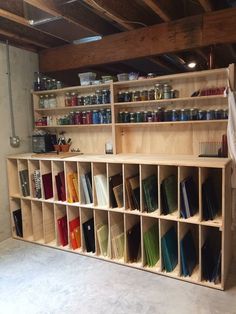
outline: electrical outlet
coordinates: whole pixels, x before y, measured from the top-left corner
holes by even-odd
[[[14,136],[10,137],[10,145],[15,148],[19,147],[20,145],[20,138],[17,136]]]

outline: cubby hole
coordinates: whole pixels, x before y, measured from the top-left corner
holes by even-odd
[[[66,191],[66,198],[69,203],[78,203],[79,201],[79,196],[78,177],[77,162],[73,162],[67,161],[65,164],[65,171]]]
[[[96,249],[95,234],[95,228],[94,213],[93,209],[89,208],[81,208],[81,215],[82,235],[82,248],[83,252],[89,253],[91,254],[95,254],[97,247]]]
[[[124,209],[124,194],[123,173],[122,164],[111,163],[113,164],[108,164],[108,171],[109,191],[109,207],[112,208],[117,208]]]
[[[9,159],[7,160],[8,174],[8,181],[9,191],[9,195],[13,197],[20,196],[20,187],[18,171],[17,163],[17,159]]]
[[[168,217],[166,218],[174,219],[179,218],[178,197],[178,168],[175,166],[162,165],[159,167],[160,189],[160,209],[161,215],[165,215]]]
[[[71,249],[75,251],[81,252],[81,225],[80,212],[79,207],[75,206],[67,206],[68,213],[69,229],[69,243],[70,249]]]
[[[44,237],[43,224],[43,220],[42,203],[39,201],[32,201],[31,203],[32,213],[32,217],[33,233],[33,237],[35,242],[42,243],[43,245],[44,241]]]
[[[58,204],[54,204],[54,209],[56,225],[56,234],[57,246],[65,248],[69,248],[68,241],[68,219],[66,207],[65,205]]]
[[[203,223],[215,226],[222,226],[222,190],[223,192],[222,185],[222,169],[212,168],[200,168],[200,173],[201,191],[200,195],[201,213],[201,219]]]
[[[221,285],[222,265],[222,232],[216,227],[205,226],[201,226],[201,280],[213,285]]]
[[[54,161],[52,162],[53,168],[53,190],[54,200],[59,201],[65,202],[66,200],[66,190],[65,177],[64,166],[64,162],[60,161]]]
[[[177,222],[171,220],[161,219],[160,220],[160,226],[161,248],[161,267],[162,271],[172,275],[175,276],[179,276],[179,270],[178,249],[178,229]]]
[[[55,223],[54,206],[52,203],[48,203],[44,202],[42,206],[43,210],[43,226],[44,236],[44,240],[46,244],[55,246],[56,244],[56,240]]]
[[[93,202],[93,185],[92,174],[91,163],[89,162],[79,162],[78,167],[79,171],[79,195],[80,203],[83,204],[90,204],[90,206]]]
[[[32,241],[33,239],[33,230],[32,215],[31,202],[30,200],[22,199],[21,202],[22,223],[23,231],[23,235],[24,239]]]
[[[20,188],[20,195],[24,197],[29,197],[30,195],[30,189],[29,178],[28,161],[27,159],[18,159],[17,163],[18,169],[19,180],[18,180]]]
[[[47,160],[41,160],[40,163],[40,167],[42,179],[42,195],[43,199],[53,199],[53,185],[52,170],[52,166],[51,161]]]
[[[42,185],[41,176],[40,165],[39,160],[29,160],[28,163],[29,172],[30,184],[30,194],[32,198],[38,198],[38,199],[42,198]]]
[[[133,210],[140,211],[140,172],[139,165],[137,164],[124,164],[124,175],[125,195],[125,209],[128,210]]]
[[[142,217],[142,263],[144,268],[150,269],[153,271],[159,272],[161,271],[160,256],[160,238],[159,219],[155,218],[147,217]]]
[[[186,279],[190,278],[192,280],[198,282],[200,278],[199,261],[199,226],[195,224],[189,223],[185,223],[179,222],[179,257],[180,271],[180,275]]]
[[[180,218],[186,221],[198,223],[200,221],[199,208],[199,168],[195,167],[191,167],[181,166],[179,169],[179,192],[178,203],[180,210]]]
[[[146,213],[153,214],[160,214],[158,199],[158,166],[152,165],[141,165],[141,186],[142,184],[141,191],[141,211]]]
[[[22,212],[21,206],[21,202],[19,198],[10,198],[11,219],[12,233],[13,237],[22,237],[24,236],[23,231]]]
[[[93,163],[93,172],[94,200],[94,205],[100,207],[107,208],[109,200],[108,195],[108,187],[107,168],[107,164],[105,163],[99,163],[95,162],[97,163]]]
[[[110,236],[109,227],[108,212],[103,210],[97,210],[94,212],[95,230],[96,251],[96,255],[110,258],[111,254],[110,253]]]
[[[126,214],[125,217],[125,262],[140,267],[142,266],[141,245],[141,230],[140,215]]]
[[[113,260],[123,263],[124,262],[125,244],[124,222],[124,215],[121,213],[113,212],[109,212],[110,218],[110,225],[111,245],[111,256]]]

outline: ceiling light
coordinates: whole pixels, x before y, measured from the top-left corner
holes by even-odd
[[[73,41],[73,44],[78,44],[91,42],[101,40],[102,38],[102,36],[98,35],[100,36],[83,37],[85,38],[78,39]]]
[[[195,61],[192,61],[188,63],[187,66],[191,69],[195,68],[197,64]]]

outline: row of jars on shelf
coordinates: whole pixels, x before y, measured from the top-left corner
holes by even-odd
[[[66,93],[65,98],[65,107],[76,106],[90,105],[109,104],[110,102],[110,90],[108,89],[104,89],[102,90],[96,90],[94,94],[83,96],[78,94],[74,92],[70,93]]]
[[[167,84],[156,84],[154,88],[141,90],[125,91],[119,91],[118,94],[118,102],[122,102],[143,101],[154,100],[167,99],[176,98],[180,96],[177,90],[172,89],[171,85]]]
[[[98,124],[110,124],[111,122],[111,109],[104,109],[100,110],[84,111],[71,112],[67,115],[59,116],[61,115],[53,116],[45,116],[37,120],[35,123],[36,126],[44,126],[65,125],[77,125]]]
[[[153,122],[176,121],[200,120],[213,120],[228,119],[228,110],[217,109],[213,110],[199,110],[195,108],[187,109],[176,109],[168,110],[170,109],[165,110],[160,107],[156,110],[152,111],[140,111],[134,112],[124,111],[120,111],[118,115],[118,122],[121,123]]]
[[[41,79],[41,76],[37,71],[35,75],[36,75],[34,83],[34,91],[41,91],[48,90],[61,89],[62,87],[62,82],[58,80],[54,79],[51,79],[47,77],[42,77]]]

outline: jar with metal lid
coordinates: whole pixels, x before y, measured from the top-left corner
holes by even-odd
[[[206,120],[206,112],[207,114],[206,110],[198,110],[197,116],[197,120]]]
[[[127,111],[125,111],[124,114],[124,123],[129,123],[130,121],[130,113]]]
[[[134,112],[130,112],[130,123],[134,123],[135,121],[135,113]]]
[[[123,91],[119,91],[121,92],[118,92],[118,102],[124,102],[125,100],[125,93]]]
[[[57,100],[54,94],[51,94],[49,97],[49,108],[56,108],[57,104]]]
[[[171,120],[174,121],[178,121],[179,119],[178,115],[178,111],[175,109],[173,109],[172,112]]]
[[[56,79],[52,79],[51,82],[51,89],[57,89],[57,83]]]
[[[49,108],[49,104],[50,106],[49,101],[49,95],[45,95],[44,102],[44,108]]]
[[[44,96],[42,95],[40,95],[39,102],[39,108],[44,108]]]
[[[171,86],[168,84],[164,84],[163,87],[163,99],[170,99],[171,97]]]
[[[189,111],[186,109],[181,109],[180,112],[180,121],[185,121],[189,120]]]
[[[68,117],[69,123],[68,124],[70,125],[74,125],[75,123],[75,116],[74,112],[70,112],[69,116]]]
[[[149,89],[148,92],[148,100],[155,100],[155,89],[151,88],[153,89]]]
[[[148,111],[143,111],[143,122],[148,122]]]
[[[111,123],[112,123],[111,111],[112,110],[108,108],[107,110],[106,108],[106,123],[110,124]]]
[[[128,92],[125,92],[124,98],[124,102],[131,102],[132,100],[132,92],[126,91]]]
[[[224,111],[223,109],[222,118],[223,119],[228,119],[228,111],[226,108]]]
[[[92,104],[91,95],[86,95],[84,98],[84,105],[91,105]]]
[[[141,100],[143,101],[147,101],[148,99],[148,90],[142,90],[141,93]]]
[[[142,116],[141,112],[137,111],[139,112],[136,112],[136,122],[138,123],[143,122],[142,117]]]
[[[86,124],[92,124],[92,113],[90,110],[86,112]]]
[[[102,91],[100,90],[96,90],[95,94],[96,96],[96,103],[98,104],[102,104],[103,102],[103,98]]]
[[[154,88],[155,94],[155,99],[158,100],[162,99],[163,97],[163,85],[159,83],[158,83],[156,84],[155,85],[155,90]]]
[[[118,123],[124,123],[124,112],[122,111],[120,111],[118,115]]]
[[[84,97],[79,95],[77,95],[77,105],[79,106],[83,106],[84,104]]]
[[[83,125],[86,124],[87,121],[86,116],[86,111],[83,111],[82,114],[82,123]]]
[[[154,110],[152,113],[152,122],[157,122],[157,110]]]
[[[166,111],[165,109],[163,115],[164,117],[164,121],[172,121],[172,110],[171,110],[166,109]]]
[[[191,108],[189,114],[189,120],[197,120],[198,118],[198,112],[196,108]]]
[[[96,105],[97,103],[97,95],[95,94],[93,94],[89,97],[91,98],[91,103],[92,105]]]
[[[132,101],[137,102],[137,101],[141,101],[141,92],[138,90],[134,91],[133,92],[133,96],[132,94],[133,98],[132,96]]]
[[[110,91],[109,89],[106,89],[102,90],[102,102],[103,104],[107,104],[110,103]]]
[[[46,82],[47,90],[51,90],[52,88],[52,83],[50,79],[47,79],[47,84]]]
[[[75,113],[74,123],[77,125],[83,124],[82,123],[82,113],[83,112],[79,111]]]
[[[42,79],[42,90],[47,90],[47,79],[48,78],[44,77]]]
[[[215,111],[213,110],[207,110],[206,115],[206,120],[214,120],[215,118]]]
[[[215,109],[215,119],[216,119],[219,120],[217,119],[222,119],[223,115],[223,110],[221,109]]]
[[[77,102],[77,95],[74,91],[72,94],[71,92],[71,106],[77,106],[78,105]]]
[[[106,124],[107,122],[106,109],[101,109],[100,112],[100,123],[102,124]]]
[[[71,96],[69,92],[68,91],[65,95],[65,105],[66,107],[70,107],[71,105]]]
[[[62,82],[60,81],[56,81],[56,87],[57,89],[61,89],[62,87]]]
[[[92,119],[93,124],[99,124],[100,122],[99,114],[98,110],[93,110],[93,114]]]

